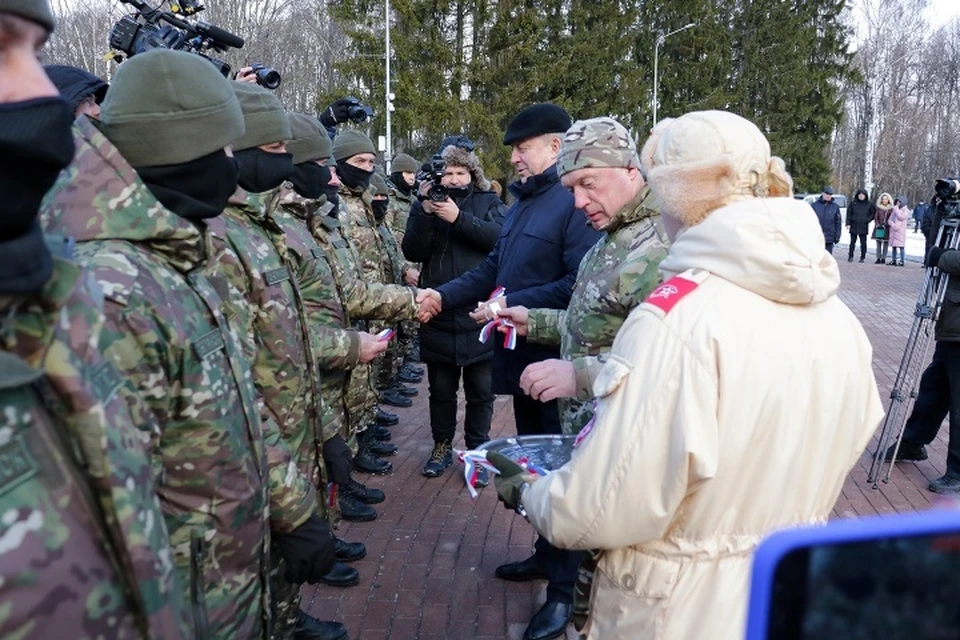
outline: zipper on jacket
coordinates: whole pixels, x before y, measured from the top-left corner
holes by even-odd
[[[205,543],[202,532],[194,530],[191,534],[190,549],[190,594],[194,623],[195,639],[200,640],[207,640],[209,632],[209,628],[206,611],[204,588],[203,567],[205,547]]]

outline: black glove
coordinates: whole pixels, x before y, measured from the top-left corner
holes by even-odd
[[[929,251],[927,255],[925,264],[929,267],[936,267],[938,264],[941,257],[947,250],[943,248],[934,246]]]
[[[330,129],[339,124],[346,122],[349,118],[349,108],[357,103],[356,99],[347,97],[339,99],[324,109],[320,116],[320,122]]]
[[[288,534],[273,534],[273,541],[286,564],[285,581],[294,584],[301,584],[305,582],[312,584],[318,583],[323,575],[330,571],[335,561],[335,542],[328,525],[320,516],[314,514],[304,523]]]

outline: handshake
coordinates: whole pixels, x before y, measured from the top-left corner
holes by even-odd
[[[433,289],[418,289],[416,295],[415,301],[418,306],[417,320],[421,323],[427,323],[442,311],[442,301],[440,293]]]

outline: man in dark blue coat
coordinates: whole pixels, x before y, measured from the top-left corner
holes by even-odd
[[[561,185],[556,167],[562,136],[571,125],[570,116],[558,105],[543,103],[525,108],[510,122],[503,143],[513,147],[511,161],[521,179],[509,187],[517,200],[508,211],[496,246],[480,265],[458,278],[438,288],[444,309],[477,303],[477,308],[471,316],[480,323],[493,319],[492,305],[567,309],[581,259],[602,235],[588,225],[582,211],[575,208],[573,195]],[[524,640],[544,640],[561,636],[572,616],[573,589],[582,553],[555,549],[543,538],[537,540],[535,555],[525,560],[500,566],[495,573],[502,579],[517,581],[548,579],[547,601],[534,616],[524,634]],[[514,351],[504,349],[500,340],[494,335],[493,393],[512,395],[517,434],[559,434],[561,430],[556,400],[544,404],[525,395],[519,387],[520,375],[529,364],[560,357],[557,347],[530,344],[521,336]],[[495,300],[487,300],[498,287],[505,287],[505,295]]]
[[[811,204],[812,207],[817,216],[824,235],[825,243],[825,249],[832,254],[835,243],[839,242],[841,236],[842,222],[841,214],[839,205],[833,199],[833,189],[829,186],[825,186],[820,198]]]

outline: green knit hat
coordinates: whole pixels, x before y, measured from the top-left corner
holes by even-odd
[[[210,62],[194,54],[164,49],[155,49],[132,57],[120,65],[101,107],[101,122],[104,133],[133,167],[144,167],[181,164],[210,154],[234,142],[244,131],[244,119],[230,83],[216,69]]]
[[[37,23],[44,27],[50,32],[54,31],[55,23],[55,17],[47,0],[0,0],[0,13],[9,13]]]
[[[378,171],[372,175],[371,184],[374,189],[373,194],[376,195],[380,195],[389,196],[389,190],[385,179]]]
[[[394,172],[403,172],[416,173],[421,169],[421,164],[411,156],[404,153],[398,153],[394,158],[391,165],[391,170]]]
[[[292,136],[287,112],[278,98],[270,91],[255,84],[244,82],[232,82],[231,84],[241,108],[245,124],[246,132],[233,143],[234,151],[240,151],[278,142],[288,141]]]
[[[338,134],[333,143],[333,156],[337,162],[345,160],[355,155],[366,153],[371,153],[376,154],[376,150],[372,142],[369,137],[357,130],[346,130]]]
[[[297,113],[287,113],[290,123],[291,137],[286,146],[288,151],[293,155],[293,164],[298,164],[313,160],[321,160],[329,158],[331,154],[332,144],[328,134],[316,118]]]

